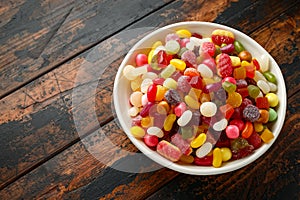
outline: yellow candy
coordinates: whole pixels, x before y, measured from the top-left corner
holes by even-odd
[[[131,82],[131,87],[132,91],[140,91],[140,87],[142,82],[143,81],[141,77],[138,77],[132,81]]]
[[[230,104],[232,107],[236,108],[240,106],[242,102],[242,97],[239,93],[235,92],[230,92],[232,93],[228,93],[228,99],[227,97],[226,103]]]
[[[222,147],[221,149],[222,157],[222,161],[225,161],[223,162],[230,160],[232,156],[232,153],[230,149],[226,147]]]
[[[150,64],[151,63],[154,52],[154,49],[153,49],[149,52],[148,57],[148,63]]]
[[[130,131],[133,136],[137,138],[143,138],[145,134],[145,130],[141,127],[137,126],[134,126],[130,128]]]
[[[237,79],[245,79],[246,77],[246,71],[245,67],[241,67],[243,66],[236,68],[235,67],[233,74],[234,78]]]
[[[195,99],[189,95],[186,95],[184,98],[185,102],[190,108],[195,109],[199,109],[200,107],[200,102],[199,104],[198,100]]]
[[[202,93],[200,96],[200,102],[202,103],[206,102],[210,102],[211,98],[210,99],[210,94]]]
[[[244,60],[241,62],[241,66],[244,67],[251,65],[252,65],[252,64]]]
[[[206,140],[206,134],[204,133],[199,134],[196,138],[195,138],[191,141],[190,146],[193,148],[197,148],[204,144],[204,143]]]
[[[181,38],[187,38],[191,37],[192,33],[191,35],[191,32],[185,29],[181,29],[177,31],[176,30],[176,34]]]
[[[157,89],[155,101],[162,101],[167,90],[164,86],[158,85],[157,84]]]
[[[213,160],[212,165],[217,168],[217,167],[221,167],[222,163],[222,153],[220,149],[221,148],[215,148],[213,151]]]
[[[168,113],[170,109],[170,106],[169,105],[166,101],[162,101],[158,103],[158,106],[163,106],[166,112]]]
[[[260,136],[263,141],[263,142],[268,143],[274,138],[274,136],[272,132],[267,128],[265,128],[265,129]]]
[[[231,61],[232,63],[232,67],[235,67],[233,68],[240,66],[241,65],[241,61],[239,57],[235,56],[230,56]]]
[[[268,93],[268,95],[267,93],[265,97],[269,100],[268,101],[270,106],[272,107],[276,107],[277,106],[279,102],[278,97],[276,94],[272,93]]]
[[[188,95],[192,97],[193,98],[198,100],[199,99],[202,92],[202,90],[194,88],[191,88]]]
[[[163,45],[161,41],[157,41],[153,44],[151,49],[154,50],[159,46],[162,46]]]
[[[217,82],[213,79],[209,78],[203,78],[203,84],[206,85],[211,84]]]
[[[262,123],[254,122],[254,128],[256,132],[260,132],[263,131],[264,127]]]
[[[184,154],[180,157],[180,161],[182,161],[182,162],[190,164],[194,162],[194,157],[191,155],[184,155]]]
[[[171,130],[174,123],[176,119],[176,115],[174,114],[169,114],[166,118],[164,122],[164,129],[165,131],[169,131]]]
[[[153,123],[151,122],[153,122],[151,117],[147,116],[141,119],[141,125],[143,128],[147,128],[151,126],[152,126]]]
[[[170,62],[171,66],[172,65],[177,69],[181,71],[182,71],[186,68],[186,64],[183,60],[177,59],[172,59]]]

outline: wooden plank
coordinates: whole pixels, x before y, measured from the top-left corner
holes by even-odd
[[[75,1],[71,0],[65,1],[60,0],[48,1],[35,1],[25,0],[16,5],[12,5],[7,1],[2,2],[3,7],[0,11],[1,16],[5,16],[1,22],[0,33],[0,80],[7,80],[0,83],[0,98],[19,88],[44,73],[54,68],[60,63],[85,50],[100,41],[106,38],[144,16],[167,4],[170,0],[156,0],[152,1],[132,0],[123,0],[111,1],[107,0],[87,1]]]
[[[168,184],[148,198],[149,200],[160,199],[188,198],[215,199],[236,199],[237,195],[241,199],[297,199],[299,196],[299,175],[300,167],[299,163],[300,157],[300,149],[299,145],[300,139],[297,134],[300,124],[299,105],[300,97],[299,92],[288,99],[288,109],[285,123],[281,132],[278,138],[271,148],[261,157],[251,164],[239,170],[221,175],[209,176],[192,176],[181,174],[174,179]]]
[[[2,100],[0,104],[1,108],[0,126],[3,151],[7,153],[1,157],[2,162],[1,175],[2,187],[34,168],[50,156],[50,157],[78,140],[78,132],[75,128],[71,112],[69,111],[78,112],[85,106],[85,102],[82,103],[82,107],[73,108],[70,102],[72,98],[72,90],[74,86],[74,80],[79,69],[88,53],[79,56],[68,63],[49,73],[18,91]],[[96,101],[97,108],[98,122],[103,123],[112,118],[112,114],[107,115],[110,111],[111,96],[113,80],[117,68],[123,56],[119,56],[111,66],[104,74],[103,80],[110,80],[108,81],[102,81],[99,85]],[[84,119],[87,121],[82,132],[88,133],[96,128],[98,124],[93,121],[89,121],[89,115]],[[279,53],[275,59],[278,60],[280,65],[289,68],[297,66],[297,60],[292,63],[281,63]],[[177,2],[167,7],[158,13],[168,13],[175,7],[179,7]],[[294,38],[289,38],[297,44],[297,36],[300,30],[296,28],[292,29],[295,31]],[[289,29],[281,29],[281,35],[290,37]],[[106,43],[116,44],[122,41],[114,40],[107,40]],[[292,83],[297,83],[297,76],[291,74]],[[151,16],[150,16],[139,23],[142,24],[151,21]],[[115,49],[112,55],[116,55],[123,50],[122,49]],[[155,19],[159,14],[155,13],[151,23],[158,23]],[[274,28],[282,26],[283,22],[278,24],[273,24]],[[296,87],[300,84],[291,84],[291,89]],[[91,113],[95,111],[93,106],[87,113]],[[198,12],[194,7],[190,6],[191,11]],[[133,44],[137,40],[132,40],[126,45]],[[288,52],[283,52],[287,57],[292,55]],[[294,43],[288,43],[288,48],[292,47]],[[87,85],[88,83],[82,81],[81,85]],[[89,102],[89,98],[95,98],[87,96],[86,102]],[[205,9],[206,7],[199,4],[200,8]],[[101,62],[106,59],[103,58],[98,60]],[[178,15],[182,11],[178,9]],[[217,16],[211,15],[212,19]],[[261,30],[269,31],[267,28]],[[184,6],[185,11],[188,6]],[[262,31],[261,36],[265,33]],[[166,15],[167,19],[170,16]],[[186,15],[181,15],[182,18]],[[103,99],[104,95],[107,98]]]

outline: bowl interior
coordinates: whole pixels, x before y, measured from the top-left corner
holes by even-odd
[[[259,44],[249,37],[241,32],[226,26],[218,24],[206,22],[181,22],[164,27],[156,30],[151,33],[138,42],[128,53],[121,64],[119,68],[116,76],[114,85],[113,98],[116,114],[120,124],[129,138],[140,151],[157,163],[176,171],[188,174],[203,175],[220,174],[238,169],[254,161],[265,153],[275,141],[279,134],[284,121],[286,109],[286,90],[284,80],[280,69],[275,61],[264,48],[262,48]],[[133,137],[130,132],[131,123],[131,119],[128,115],[128,110],[130,107],[128,100],[131,92],[130,83],[122,74],[123,68],[128,64],[134,64],[135,63],[134,59],[136,54],[148,52],[154,42],[159,40],[163,41],[166,35],[182,28],[188,29],[192,32],[196,32],[201,34],[205,37],[209,37],[212,31],[216,29],[221,29],[228,30],[234,33],[236,39],[242,42],[244,46],[252,55],[254,57],[259,59],[263,55],[267,55],[270,60],[270,71],[276,76],[278,89],[277,94],[281,103],[277,107],[278,119],[272,125],[271,129],[275,137],[271,142],[262,146],[249,156],[235,161],[226,162],[219,168],[199,166],[189,165],[181,163],[174,163],[166,159],[146,146],[142,140],[139,140]]]

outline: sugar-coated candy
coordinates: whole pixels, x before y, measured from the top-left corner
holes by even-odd
[[[154,147],[157,146],[157,145],[159,141],[158,137],[155,135],[153,135],[145,134],[143,138],[145,144],[150,147]]]
[[[178,133],[174,134],[171,138],[171,143],[177,146],[184,155],[190,155],[192,151],[191,146],[190,148],[190,143],[182,137],[182,135]]]
[[[179,77],[179,78],[177,82],[177,88],[178,90],[186,93],[189,92],[190,88],[191,90],[191,86],[189,82],[192,79],[188,76],[183,76]]]
[[[218,73],[222,78],[227,77],[232,75],[233,70],[231,60],[228,54],[222,53],[221,54],[217,56],[217,67]]]
[[[247,120],[251,122],[254,122],[258,120],[260,116],[259,110],[256,106],[252,105],[248,105],[244,108],[243,113],[243,117]]]
[[[265,97],[267,98],[268,102],[271,107],[276,107],[278,105],[279,101],[278,96],[276,94],[272,93],[267,93]]]
[[[216,48],[214,44],[215,43],[209,42],[203,42],[201,48],[202,52],[206,53],[211,56],[214,56],[215,54]]]
[[[254,100],[256,100],[256,104],[257,108],[262,109],[269,109],[269,102],[267,97],[259,97]]]
[[[234,34],[232,32],[225,30],[217,29],[213,31],[211,37],[213,42],[218,45],[220,46],[221,44],[226,43],[224,44],[229,44],[233,43],[235,38],[234,39]]]
[[[189,82],[189,83],[192,88],[201,89],[202,89],[203,85],[202,79],[198,76],[193,76],[193,78],[192,76]]]
[[[214,83],[208,84],[204,86],[203,91],[205,93],[209,93],[218,91],[222,86],[222,83],[221,82],[218,82]]]
[[[195,54],[192,50],[186,50],[186,51],[182,53],[181,57],[181,61],[182,59],[186,64],[187,66],[192,67],[196,66],[197,62],[197,58]]]
[[[156,147],[157,152],[166,158],[174,162],[178,161],[180,158],[182,154],[179,148],[176,146],[165,140],[161,140],[157,145],[157,149]]]
[[[217,111],[217,107],[215,103],[211,102],[205,102],[201,104],[200,109],[201,114],[206,117],[211,117],[215,115]]]
[[[277,113],[273,108],[269,108],[269,122],[272,122],[276,120],[277,118]]]
[[[190,121],[192,117],[192,112],[189,110],[187,110],[178,118],[177,123],[178,125],[182,127],[183,126],[187,125]]]
[[[167,91],[164,96],[166,100],[169,104],[174,105],[180,102],[181,100],[181,98],[177,90],[171,89]]]

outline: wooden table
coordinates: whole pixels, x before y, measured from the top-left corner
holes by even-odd
[[[299,82],[300,50],[300,0],[231,0],[214,0],[210,1],[198,0],[189,1],[159,0],[146,1],[140,0],[97,0],[93,1],[55,0],[36,1],[30,0],[9,1],[3,0],[0,4],[0,161],[0,199],[181,199],[185,198],[200,199],[300,199],[299,176],[300,172],[299,119],[300,107]],[[143,36],[126,34],[135,28],[158,27],[177,22],[189,20],[215,22],[233,27],[249,35],[265,48],[274,58],[280,66],[286,82],[288,99],[286,118],[282,131],[273,146],[260,158],[253,163],[241,169],[221,175],[201,176],[186,175],[164,168],[145,173],[132,173],[116,170],[116,166],[126,163],[137,150],[117,124],[111,106],[114,79],[117,69],[129,48]],[[87,90],[75,98],[82,100],[74,105],[74,92],[77,88],[93,86],[97,86],[94,96]],[[104,70],[100,77],[93,79],[93,71],[85,72],[80,70],[84,62],[90,64],[95,71]],[[101,162],[89,151],[101,149]],[[96,48],[99,52],[96,60],[91,60],[90,56]],[[150,161],[141,170],[156,164]],[[114,148],[109,148],[108,141],[114,143]],[[79,71],[84,79],[77,80]],[[78,113],[83,119],[73,119]],[[100,68],[109,60],[107,68]],[[121,154],[119,150],[125,150],[129,154]],[[95,103],[89,108],[90,101]],[[89,113],[96,117],[96,122]],[[100,137],[105,134],[105,139]],[[128,36],[126,41],[124,35]]]

